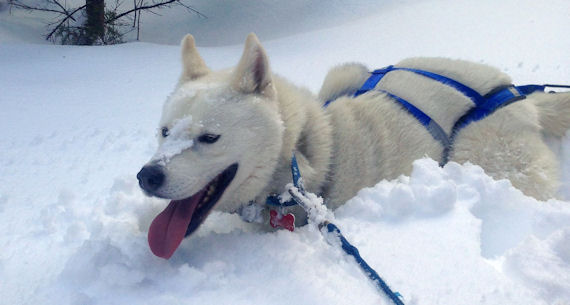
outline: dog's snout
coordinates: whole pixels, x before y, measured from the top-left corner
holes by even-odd
[[[141,170],[137,175],[137,179],[139,180],[139,184],[142,189],[150,193],[152,193],[158,189],[164,182],[165,178],[162,167],[158,165],[147,165],[149,166],[144,166]]]

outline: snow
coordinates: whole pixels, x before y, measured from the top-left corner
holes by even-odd
[[[288,190],[289,197],[295,197],[295,201],[306,211],[308,223],[314,225],[318,226],[326,222],[326,221],[330,222],[334,221],[334,215],[323,203],[324,199],[321,197],[319,197],[315,194],[308,192],[302,192],[296,187],[291,183],[286,186]],[[280,198],[281,202],[287,202],[292,198],[287,198],[287,196],[281,196]],[[302,181],[298,183],[302,186]]]
[[[192,147],[194,143],[188,132],[192,125],[192,116],[188,116],[176,121],[175,121],[171,129],[168,129],[167,136],[161,144],[152,159],[157,160],[164,166],[175,156]]]
[[[390,304],[365,277],[351,258],[327,242],[312,225],[289,231],[267,232],[235,215],[213,212],[193,238],[185,240],[170,260],[157,259],[149,250],[146,237],[150,223],[168,202],[143,195],[134,176],[157,149],[155,136],[163,102],[176,83],[180,71],[178,47],[145,43],[100,47],[67,47],[47,45],[31,31],[41,23],[30,16],[20,19],[0,11],[0,131],[0,173],[0,304]],[[562,140],[550,139],[551,146],[561,160],[562,182],[559,198],[541,202],[525,196],[506,180],[494,181],[475,165],[450,163],[441,169],[432,159],[416,160],[412,174],[365,189],[335,212],[334,222],[372,267],[410,304],[570,304],[570,132]],[[570,25],[568,1],[554,0],[546,4],[530,0],[480,1],[359,1],[331,1],[330,8],[315,7],[315,2],[292,1],[285,12],[302,11],[290,18],[263,10],[271,1],[245,1],[242,10],[225,12],[231,21],[154,33],[143,31],[143,38],[173,44],[193,28],[203,58],[213,70],[237,64],[247,31],[259,32],[274,71],[316,93],[329,67],[345,61],[360,61],[375,69],[411,56],[447,56],[492,64],[509,73],[516,83],[569,83],[570,65],[567,52],[570,46],[566,31]]]

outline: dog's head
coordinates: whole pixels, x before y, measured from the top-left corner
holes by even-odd
[[[272,174],[279,156],[283,126],[277,106],[277,97],[265,51],[253,33],[247,37],[243,54],[237,66],[233,70],[210,71],[198,53],[192,35],[187,35],[182,42],[182,52],[183,72],[174,91],[165,102],[158,130],[159,146],[156,153],[137,175],[141,188],[149,195],[172,200],[166,209],[155,218],[150,227],[148,238],[151,249],[155,255],[168,259],[173,254],[183,238],[196,230],[214,207],[223,211],[234,211],[242,204],[253,200],[262,190]]]

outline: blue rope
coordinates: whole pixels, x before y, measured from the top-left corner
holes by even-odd
[[[328,233],[331,233],[338,238],[345,253],[353,257],[364,272],[375,284],[380,291],[384,293],[397,305],[404,305],[400,294],[392,291],[386,283],[373,268],[368,265],[365,260],[361,257],[357,248],[348,242],[336,225],[325,220],[324,222],[319,224],[319,228],[326,226]],[[294,152],[293,154],[291,164],[291,168],[293,180],[293,184],[299,191],[303,195],[305,195],[304,187],[302,183],[301,176],[297,161]],[[292,193],[292,200],[304,208],[307,207],[301,202],[303,201]]]

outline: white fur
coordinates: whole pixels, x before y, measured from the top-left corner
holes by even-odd
[[[199,56],[192,37],[188,35],[182,42],[183,73],[177,86],[165,104],[159,128],[172,126],[185,117],[192,116],[192,122],[187,127],[187,139],[194,139],[205,132],[222,135],[215,144],[194,143],[179,154],[172,156],[166,166],[166,181],[158,191],[160,197],[175,199],[185,198],[197,192],[232,163],[239,163],[238,172],[217,205],[218,209],[231,212],[252,201],[263,204],[268,195],[282,192],[286,184],[291,182],[290,159],[294,149],[307,190],[323,195],[330,208],[337,208],[362,188],[373,185],[382,179],[392,179],[402,174],[409,174],[414,160],[427,156],[440,161],[443,148],[418,121],[382,92],[372,91],[355,98],[350,97],[368,77],[367,68],[358,64],[346,64],[332,69],[327,76],[317,99],[306,89],[296,87],[282,78],[271,73],[266,53],[255,35],[251,34],[247,38],[242,58],[234,70],[210,71]],[[535,94],[526,99],[499,110],[490,116],[463,129],[457,138],[450,160],[458,162],[472,162],[480,165],[494,178],[509,178],[514,185],[527,194],[542,199],[553,197],[557,184],[557,161],[542,139],[542,130],[559,136],[570,127],[570,94]],[[389,74],[377,85],[407,99],[417,101],[417,106],[438,122],[448,133],[455,122],[473,103],[455,90],[414,73],[398,71]],[[438,58],[415,58],[402,61],[399,66],[430,70],[457,80],[484,94],[497,86],[511,83],[510,78],[494,68],[474,63]],[[330,99],[337,99],[325,110],[321,104]],[[296,208],[299,222],[303,222],[303,212]]]

